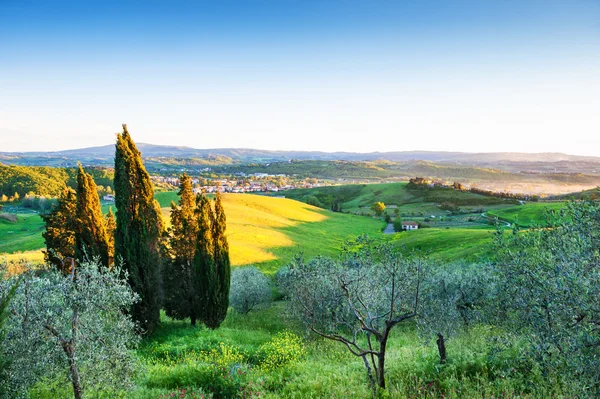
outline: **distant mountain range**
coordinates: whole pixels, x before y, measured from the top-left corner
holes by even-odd
[[[169,146],[138,143],[138,147],[144,158],[197,158],[204,159],[229,158],[232,163],[265,163],[283,161],[287,161],[291,159],[302,160],[317,160],[374,161],[383,160],[393,162],[420,160],[436,162],[446,162],[485,166],[511,165],[511,163],[526,164],[543,163],[562,163],[567,162],[600,164],[600,157],[580,156],[561,153],[524,153],[510,152],[476,153],[433,151],[408,151],[363,153],[347,152],[291,151],[275,151],[251,149],[226,148],[214,149],[198,149],[182,146]],[[107,145],[95,147],[49,152],[0,152],[0,162],[7,163],[34,165],[70,166],[79,160],[83,163],[103,165],[112,164],[115,150],[115,145]]]

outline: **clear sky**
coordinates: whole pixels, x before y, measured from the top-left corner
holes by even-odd
[[[290,150],[356,151],[391,151],[418,150],[556,152],[600,156],[600,0],[368,0],[204,0],[190,1],[168,0],[0,0],[0,151],[58,150],[113,143],[122,123],[126,122],[135,141],[203,148],[236,147]]]

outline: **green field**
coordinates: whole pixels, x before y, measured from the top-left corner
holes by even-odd
[[[0,218],[0,254],[5,253],[11,253],[41,249],[44,245],[44,241],[41,235],[44,230],[43,222],[40,216],[36,213],[30,211],[17,214],[17,223],[13,223],[4,219]]]
[[[546,211],[557,211],[565,207],[565,202],[533,202],[528,204],[502,209],[494,209],[486,213],[490,215],[511,223],[518,223],[519,226],[524,227],[532,227],[536,225],[543,224],[545,219],[544,215]]]

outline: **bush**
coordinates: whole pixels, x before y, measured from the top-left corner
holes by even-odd
[[[262,304],[269,304],[272,300],[272,295],[268,278],[254,266],[247,266],[249,267],[234,268],[231,275],[230,304],[236,311],[242,314],[246,314],[253,309]]]

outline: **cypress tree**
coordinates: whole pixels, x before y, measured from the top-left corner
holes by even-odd
[[[216,300],[215,290],[216,284],[216,270],[215,265],[212,226],[214,218],[213,212],[209,201],[204,195],[197,197],[197,215],[198,229],[194,262],[194,274],[197,282],[198,308],[198,317],[206,326],[213,329],[218,327],[219,323],[215,323],[214,313]]]
[[[156,327],[159,322],[162,292],[161,287],[161,237],[163,233],[163,225],[159,207],[153,196],[153,189],[149,175],[143,165],[141,155],[131,138],[125,125],[123,125],[123,133],[118,134],[116,148],[114,185],[116,212],[115,251],[116,262],[121,262],[123,269],[128,272],[128,280],[131,287],[140,297],[140,301],[133,306],[132,316],[142,330],[150,332]]]
[[[229,303],[230,280],[231,270],[228,241],[225,235],[226,227],[226,218],[221,199],[221,195],[218,191],[215,198],[214,213],[214,220],[212,226],[213,246],[215,270],[215,284],[213,288],[215,301],[211,324],[217,327],[222,323],[226,316]]]
[[[179,201],[179,207],[172,201],[171,210],[170,247],[169,251],[170,257],[170,268],[164,275],[165,291],[165,301],[164,306],[168,316],[178,319],[190,317],[192,326],[196,324],[199,302],[198,283],[194,271],[194,261],[197,236],[199,227],[196,202],[195,196],[193,192],[191,179],[187,174],[183,174],[180,180]]]
[[[75,257],[75,231],[77,204],[77,200],[75,191],[64,186],[55,207],[50,213],[40,215],[45,223],[46,230],[42,235],[45,241],[47,250],[42,252],[44,252],[45,261],[53,265],[59,270],[66,274],[70,273],[71,261],[64,262],[65,259]]]
[[[109,207],[109,211],[105,218],[105,227],[108,245],[109,264],[114,264],[114,236],[116,228],[116,220],[113,212],[111,207]]]
[[[77,179],[77,202],[75,240],[75,258],[80,263],[99,258],[102,265],[109,267],[109,245],[106,230],[105,220],[102,214],[97,187],[91,175],[87,174],[79,163]]]

